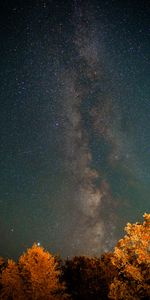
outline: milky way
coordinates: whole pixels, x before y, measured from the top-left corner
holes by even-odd
[[[108,182],[100,171],[95,170],[92,166],[92,151],[90,150],[88,128],[85,124],[84,118],[88,118],[91,123],[91,127],[92,131],[96,130],[99,136],[103,136],[110,143],[115,144],[111,152],[111,156],[115,155],[118,156],[118,145],[115,140],[114,127],[118,117],[115,105],[109,94],[103,92],[100,88],[101,85],[105,86],[105,79],[107,75],[104,67],[99,59],[99,46],[96,35],[95,21],[94,27],[90,16],[82,14],[80,9],[80,13],[75,21],[75,32],[73,40],[76,53],[76,62],[70,68],[65,70],[61,77],[62,95],[65,123],[65,134],[64,145],[67,171],[72,178],[74,183],[74,189],[70,197],[70,201],[74,203],[75,207],[73,213],[76,219],[76,223],[71,231],[71,239],[69,239],[73,253],[93,254],[97,254],[107,250],[114,245],[116,220],[114,211],[115,207],[115,200],[112,195],[111,189]],[[87,105],[86,117],[82,112],[82,105]],[[91,98],[88,105],[85,103]]]
[[[134,222],[141,219],[144,212],[149,212],[150,172],[149,150],[150,146],[150,134],[149,117],[150,113],[149,98],[149,7],[146,1],[114,1],[55,1],[45,0],[21,2],[8,0],[2,2],[0,11],[1,15],[0,33],[2,42],[0,51],[1,63],[0,119],[1,125],[0,174],[0,235],[4,237],[0,242],[0,255],[15,258],[35,242],[37,242],[49,250],[62,256],[87,254],[98,255],[104,251],[111,251],[116,242],[123,235],[123,228],[127,222]]]
[[[117,237],[117,233],[116,226],[118,217],[116,211],[116,207],[120,205],[118,197],[114,196],[109,181],[103,173],[103,168],[96,169],[92,166],[93,156],[90,146],[90,135],[104,142],[109,146],[109,150],[106,156],[107,163],[113,170],[120,162],[123,168],[127,168],[129,172],[134,167],[139,164],[130,134],[125,131],[122,125],[122,113],[120,104],[109,80],[110,75],[106,65],[105,55],[103,48],[102,41],[98,39],[98,30],[94,16],[91,11],[84,9],[76,8],[74,20],[75,27],[73,39],[74,50],[76,53],[76,59],[72,63],[62,74],[61,78],[62,90],[61,89],[65,121],[65,134],[64,145],[66,161],[66,168],[74,183],[74,188],[70,196],[70,200],[73,204],[73,216],[76,220],[76,222],[71,230],[71,236],[69,243],[73,253],[96,254],[112,249]]]

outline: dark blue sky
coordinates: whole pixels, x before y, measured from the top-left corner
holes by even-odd
[[[149,198],[150,188],[150,111],[149,54],[150,34],[148,1],[127,1],[123,4],[119,1],[65,1],[33,1],[6,1],[1,4],[1,24],[0,28],[1,42],[0,54],[1,60],[0,78],[1,82],[0,101],[0,121],[1,137],[0,160],[0,234],[2,238],[0,242],[0,255],[16,257],[34,242],[38,241],[49,250],[63,255],[88,254],[99,255],[102,251],[111,250],[117,239],[121,237],[124,225],[128,222],[140,220],[145,212],[149,212],[150,206]]]

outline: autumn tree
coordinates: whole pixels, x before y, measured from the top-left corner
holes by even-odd
[[[113,253],[110,253],[109,252],[102,254],[102,255],[100,259],[100,266],[102,271],[101,272],[101,279],[100,283],[101,287],[101,295],[100,299],[108,299],[109,288],[111,283],[112,283],[114,278],[117,274],[117,270],[115,266],[115,265],[112,264],[112,261]]]
[[[5,263],[6,264],[4,259],[1,257],[0,258],[0,292],[2,288],[1,277],[2,271],[5,267]]]
[[[85,256],[75,257],[70,260],[66,260],[63,271],[64,279],[66,283],[68,291],[71,295],[74,300],[99,300],[99,299],[103,300],[107,299],[108,290],[110,282],[111,275],[111,271],[113,268],[110,258],[112,254],[104,254],[102,259],[94,257],[87,257]]]
[[[21,271],[21,275],[24,281],[24,285],[26,294],[26,299],[30,299],[39,300],[43,299],[46,300],[66,299],[67,295],[65,293],[65,288],[63,283],[60,283],[59,279],[61,272],[59,268],[58,262],[57,262],[55,257],[38,245],[34,244],[31,248],[27,250],[27,252],[22,255],[19,260],[19,266]]]
[[[118,242],[115,248],[113,257],[112,258],[112,264],[116,267],[117,271],[117,275],[110,286],[110,291],[109,295],[110,299],[120,300],[122,299],[133,300],[137,300],[142,299],[146,300],[150,299],[150,214],[144,214],[144,220],[143,224],[139,223],[131,224],[129,222],[125,228],[126,234],[123,239]]]
[[[0,257],[0,274],[5,264],[5,261],[3,257]]]
[[[8,262],[7,266],[2,271],[2,273],[0,277],[1,287],[0,299],[3,300],[7,300],[9,299],[14,300],[18,299],[19,300],[26,300],[25,295],[23,291],[23,282],[21,277],[20,274],[18,266],[14,261],[10,259]]]

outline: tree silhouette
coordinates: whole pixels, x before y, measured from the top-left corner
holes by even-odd
[[[2,285],[1,278],[3,277],[1,277],[3,269],[6,267],[6,263],[4,259],[2,258],[4,257],[0,257],[0,291],[1,293]]]
[[[104,254],[102,259],[94,257],[88,257],[84,256],[76,257],[70,260],[66,260],[64,267],[64,279],[66,282],[68,293],[71,294],[72,298],[76,300],[96,300],[102,299],[106,300],[108,292],[110,282],[112,277],[112,273],[114,268],[112,265],[110,257],[111,257],[111,254]]]
[[[110,291],[109,295],[110,299],[126,299],[131,300],[145,299],[150,299],[150,214],[144,214],[144,220],[143,224],[138,223],[132,224],[128,223],[125,229],[126,233],[125,237],[118,242],[115,248],[113,257],[112,258],[112,263],[117,269],[117,276],[115,276],[114,280],[110,286]]]

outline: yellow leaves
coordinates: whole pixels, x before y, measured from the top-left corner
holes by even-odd
[[[124,298],[127,288],[126,283],[123,282],[123,283],[119,280],[115,278],[113,282],[112,284],[111,282],[109,296],[112,299],[118,300],[121,299],[126,299]]]
[[[149,250],[150,240],[150,218],[148,214],[145,214],[144,217],[145,220],[143,224],[141,224],[137,223],[132,225],[133,224],[128,223],[125,229],[127,233],[127,234],[124,238],[119,241],[115,249],[114,254],[119,260],[121,256],[122,261],[122,263],[124,259],[128,259],[133,257],[137,257],[137,261],[139,264],[144,262],[148,260],[149,261],[150,261],[150,257],[149,253],[150,249]],[[146,221],[146,225],[145,227],[145,223]]]
[[[115,278],[113,282],[110,286],[110,289],[108,297],[111,299],[118,300],[139,300],[141,299],[140,296],[137,295],[136,292],[135,287],[136,289],[137,288],[138,292],[142,287],[138,285],[136,285],[136,287],[134,285],[134,283],[132,287],[132,282],[130,286],[129,286],[128,282],[124,282]]]
[[[124,238],[119,241],[116,246],[114,252],[112,259],[112,263],[114,264],[118,271],[118,276],[114,280],[110,287],[110,293],[109,295],[111,299],[141,299],[140,293],[144,293],[143,294],[146,298],[148,294],[147,283],[147,278],[150,271],[150,214],[144,214],[144,220],[143,224],[138,223],[132,224],[128,223],[124,230],[128,233]],[[122,295],[123,292],[123,298],[118,295]]]
[[[113,254],[112,261],[113,265],[117,266],[119,261],[120,266],[121,265],[127,264],[126,263],[127,259],[127,257],[128,259],[127,254],[123,253],[122,249],[121,249],[117,247],[115,247],[114,256]]]
[[[142,281],[143,279],[143,277],[141,273],[138,268],[139,267],[137,267],[127,264],[124,269],[124,272],[127,277],[130,278],[131,281],[133,279],[137,281]]]
[[[83,257],[74,257],[71,261],[67,260],[65,265],[60,270],[60,265],[54,256],[42,248],[35,244],[20,257],[17,265],[13,260],[8,260],[7,265],[0,256],[0,288],[0,300],[6,300],[10,299],[15,300],[59,300],[68,299],[68,295],[65,293],[66,289],[64,283],[60,282],[60,275],[62,280],[66,278],[68,291],[81,299],[89,299],[87,298],[96,299],[101,295],[103,299],[107,299],[109,289],[109,298],[116,300],[131,300],[150,299],[150,218],[150,214],[144,214],[144,222],[132,224],[129,222],[125,228],[126,234],[123,238],[118,241],[113,253],[105,253],[101,258]]]
[[[150,214],[145,213],[143,216],[144,218],[144,226],[145,226],[149,227],[150,230],[150,215]]]

